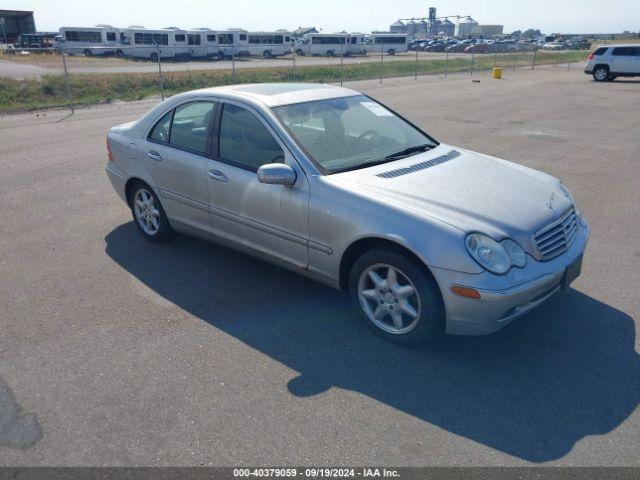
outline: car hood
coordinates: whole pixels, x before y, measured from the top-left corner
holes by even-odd
[[[530,247],[531,234],[559,217],[570,208],[571,202],[564,193],[559,181],[554,177],[514,163],[447,145],[441,144],[435,149],[394,162],[363,169],[331,175],[331,182],[348,190],[397,207],[447,223],[465,232],[479,231],[498,239],[510,237],[520,242],[523,247]]]

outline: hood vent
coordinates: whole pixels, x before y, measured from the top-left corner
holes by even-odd
[[[375,175],[381,178],[393,178],[426,169],[448,161],[460,156],[460,151],[452,150],[446,154],[445,154],[423,162],[418,163],[411,166],[388,171],[377,174]]]

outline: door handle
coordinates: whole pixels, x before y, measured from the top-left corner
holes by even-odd
[[[154,151],[148,151],[147,153],[148,157],[155,161],[161,161],[162,159],[161,155],[158,152]]]
[[[213,179],[219,181],[223,182],[227,182],[228,181],[228,177],[222,172],[218,170],[212,169],[208,171],[208,176]]]

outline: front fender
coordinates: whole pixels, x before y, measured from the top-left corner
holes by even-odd
[[[351,245],[363,239],[380,239],[391,242],[412,252],[427,266],[473,274],[483,272],[481,268],[468,254],[464,246],[465,232],[449,224],[416,212],[404,210],[395,205],[370,198],[364,198],[357,193],[343,189],[338,190],[322,181],[322,177],[314,177],[310,188],[312,192],[309,205],[309,215],[310,243],[324,248],[309,248],[309,268],[314,271],[339,282],[341,260]]]

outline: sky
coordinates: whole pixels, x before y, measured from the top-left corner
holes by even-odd
[[[56,31],[62,26],[93,26],[97,24],[108,24],[118,27],[141,25],[151,29],[174,26],[184,29],[202,27],[217,29],[237,27],[252,31],[296,28],[300,26],[314,26],[324,32],[346,31],[369,32],[375,30],[386,30],[396,19],[427,16],[429,6],[437,7],[437,16],[454,15],[469,15],[482,24],[504,24],[506,33],[529,28],[539,29],[544,33],[617,33],[627,30],[637,32],[640,28],[640,11],[639,0],[507,0],[456,0],[436,1],[396,0],[362,0],[358,1],[332,0],[102,0],[4,0],[1,9],[34,10],[37,29],[41,31]]]

